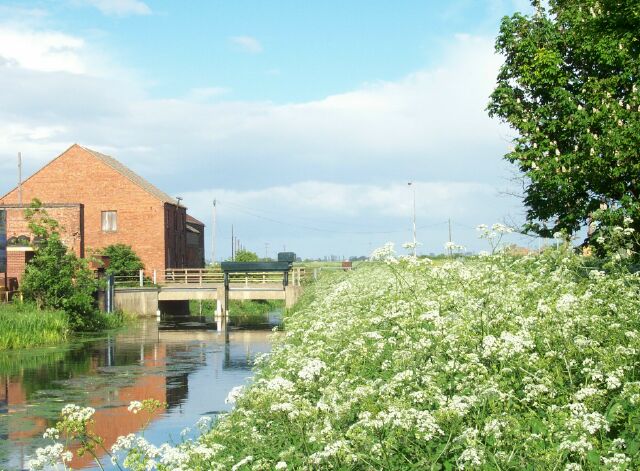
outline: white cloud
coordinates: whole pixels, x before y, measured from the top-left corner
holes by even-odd
[[[4,59],[5,64],[17,66],[29,69],[47,72],[56,71],[62,71],[74,73],[84,73],[86,69],[80,54],[85,45],[84,41],[80,38],[58,32],[42,31],[31,31],[13,27],[0,25],[0,59]]]
[[[313,214],[315,219],[321,224],[324,218],[345,218],[343,224],[348,226],[348,221],[352,218],[366,217],[375,219],[384,218],[407,218],[413,214],[413,194],[406,182],[395,182],[383,185],[338,183],[322,181],[303,181],[288,185],[282,185],[242,191],[223,188],[181,193],[187,206],[195,212],[206,213],[210,203],[216,197],[223,208],[227,201],[231,206],[227,207],[228,211],[233,211],[235,207],[252,209],[258,213],[264,209],[281,210],[281,217],[286,219],[290,214],[305,215]],[[497,196],[497,190],[491,185],[474,182],[461,182],[457,181],[439,182],[414,182],[416,193],[416,211],[418,215],[434,219],[443,220],[450,216],[465,217],[477,212],[482,201]]]
[[[507,174],[501,158],[507,147],[505,128],[488,118],[484,110],[501,60],[493,54],[493,40],[460,35],[451,41],[439,66],[419,71],[394,81],[372,82],[347,92],[312,101],[286,104],[230,101],[224,89],[214,86],[195,89],[182,98],[153,99],[141,91],[140,82],[120,73],[101,77],[88,76],[88,72],[112,67],[89,61],[87,51],[92,46],[76,36],[62,35],[68,56],[59,57],[50,33],[26,29],[26,38],[38,38],[36,54],[16,43],[0,44],[0,54],[20,67],[0,62],[0,89],[13,91],[0,95],[0,194],[16,181],[11,171],[17,150],[23,151],[27,176],[75,141],[113,155],[171,194],[185,196],[196,217],[206,217],[207,198],[215,196],[253,208],[276,209],[276,213],[317,220],[320,225],[343,220],[354,226],[387,228],[410,211],[407,180],[418,181],[418,209],[422,219],[444,219],[446,214],[470,226],[480,222],[493,223],[513,207],[495,196]],[[334,243],[327,238],[312,242],[318,246]],[[339,243],[348,248],[349,238]]]
[[[244,52],[253,53],[259,53],[263,51],[263,48],[261,44],[257,39],[250,36],[234,36],[229,38],[230,42]]]
[[[93,6],[100,10],[105,15],[119,16],[138,15],[148,15],[152,13],[150,7],[144,2],[137,0],[84,0],[82,2]]]

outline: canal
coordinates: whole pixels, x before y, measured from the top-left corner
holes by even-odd
[[[252,365],[257,354],[269,352],[273,326],[280,322],[280,311],[275,311],[264,316],[260,325],[240,326],[230,332],[228,344],[224,340],[224,335],[216,332],[211,318],[144,319],[110,334],[78,337],[62,346],[0,353],[0,470],[22,470],[36,448],[52,443],[41,438],[44,430],[54,425],[60,410],[65,404],[72,403],[95,408],[95,429],[109,448],[118,436],[138,432],[148,419],[141,414],[135,415],[127,410],[130,401],[154,398],[168,405],[156,412],[145,432],[145,437],[154,444],[181,441],[180,432],[187,427],[194,429],[195,422],[202,416],[216,417],[219,413],[228,411],[231,406],[225,403],[226,394],[235,386],[245,384],[252,375]],[[71,464],[74,469],[94,470],[94,464],[87,458],[76,458]]]

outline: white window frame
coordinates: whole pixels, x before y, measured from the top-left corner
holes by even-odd
[[[117,211],[113,210],[101,211],[101,224],[102,232],[106,232],[109,233],[113,232],[117,232],[118,228],[117,221]]]

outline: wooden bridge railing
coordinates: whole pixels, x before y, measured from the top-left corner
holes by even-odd
[[[211,269],[181,269],[175,268],[162,271],[154,271],[150,273],[144,271],[126,276],[119,276],[115,277],[116,286],[140,287],[161,284],[178,284],[193,285],[222,284],[224,280],[223,272]],[[283,273],[275,272],[256,272],[254,273],[230,273],[230,283],[235,284],[283,284]],[[289,273],[289,285],[300,286],[306,275],[305,267],[294,267]]]

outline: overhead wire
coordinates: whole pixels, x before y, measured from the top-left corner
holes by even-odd
[[[359,235],[394,234],[406,232],[410,229],[383,231],[355,231],[339,230],[323,228],[301,224],[297,224],[265,216],[255,212],[235,203],[218,201],[228,205],[235,206],[236,210],[251,216],[264,220],[283,225],[319,232],[327,233]],[[420,226],[416,229],[426,229],[436,227],[447,224],[447,220],[442,222]]]

